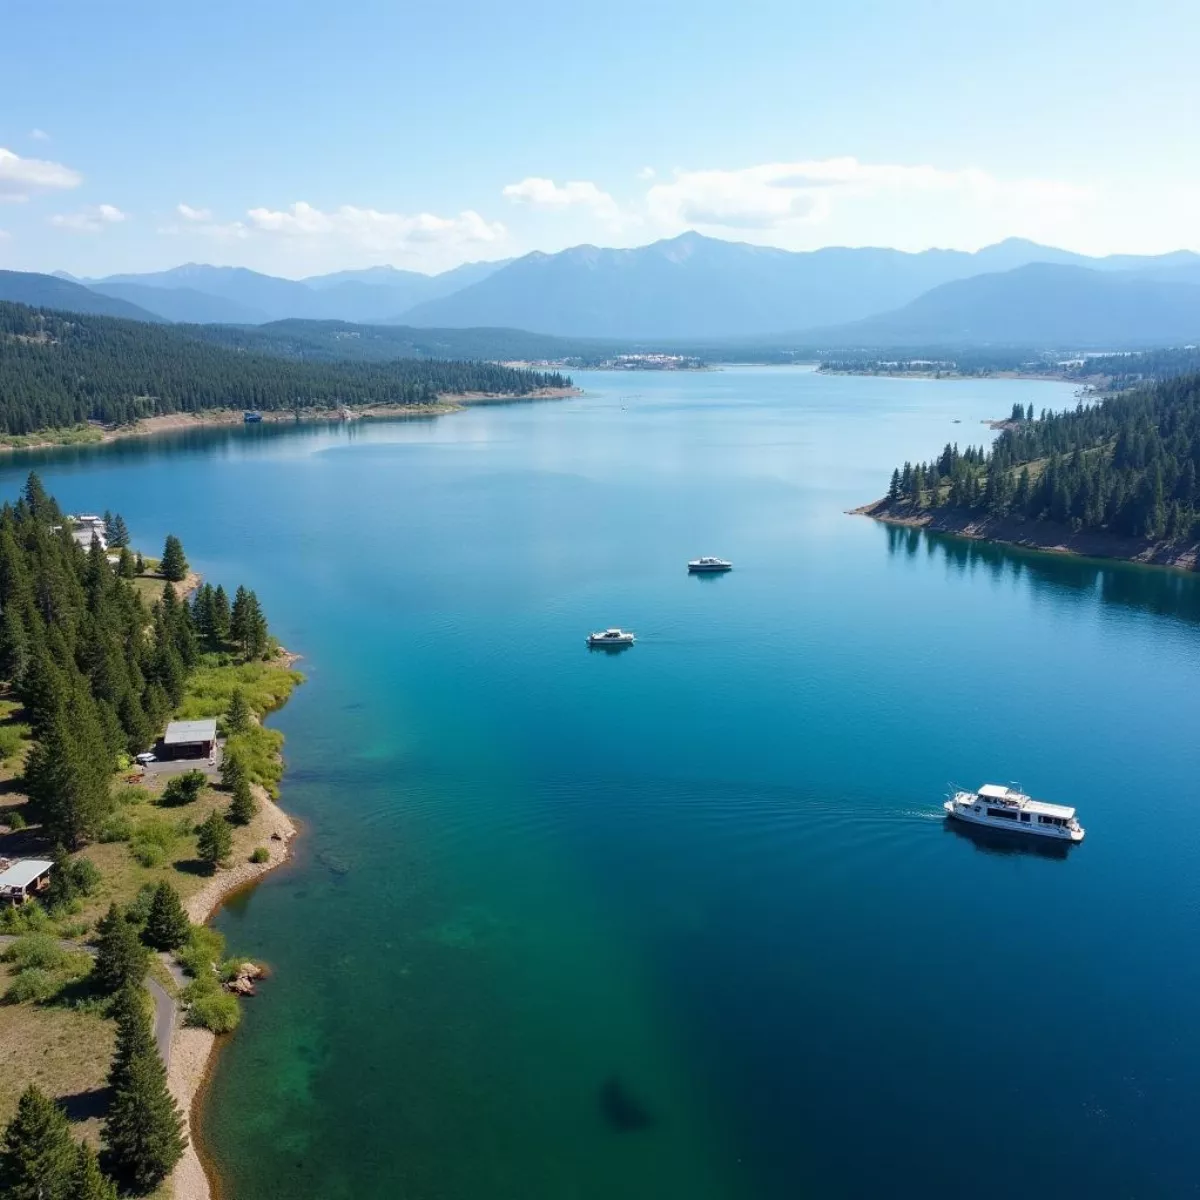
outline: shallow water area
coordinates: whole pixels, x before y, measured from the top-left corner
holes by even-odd
[[[148,551],[173,531],[209,578],[252,586],[310,681],[273,720],[288,736],[283,805],[305,825],[294,862],[217,918],[233,947],[268,959],[274,972],[221,1056],[202,1114],[202,1136],[232,1196],[279,1200],[406,1197],[427,1200],[763,1200],[917,1193],[934,1197],[1182,1195],[1196,1188],[1200,889],[1200,576],[1010,550],[879,525],[845,511],[882,494],[893,465],[992,437],[984,419],[1075,403],[1070,387],[1031,381],[948,381],[826,377],[798,368],[737,368],[691,374],[582,373],[582,399],[481,408],[430,421],[216,430],[14,457],[4,466],[11,495],[32,464],[66,507],[119,511]],[[1065,855],[972,835],[940,819],[946,787],[1013,780],[1043,799],[1077,806],[1088,840]],[[586,633],[615,624],[636,632],[636,646],[589,654]],[[709,553],[734,560],[728,576],[688,576],[686,561]],[[959,1122],[994,1121],[996,1136],[963,1140],[948,1133]]]

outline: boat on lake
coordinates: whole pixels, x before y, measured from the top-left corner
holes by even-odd
[[[588,647],[614,648],[632,645],[635,640],[635,635],[631,632],[616,628],[612,628],[605,630],[591,633],[587,640]]]
[[[688,573],[718,573],[730,571],[733,565],[730,561],[710,556],[705,556],[688,562]]]
[[[261,413],[253,410],[246,410],[244,413],[244,423],[261,423],[263,419]]]
[[[1035,800],[1014,787],[984,783],[976,792],[956,791],[943,805],[948,816],[966,823],[1041,837],[1076,843],[1083,841],[1085,830],[1078,824],[1075,808]]]

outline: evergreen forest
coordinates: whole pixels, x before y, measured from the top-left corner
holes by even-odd
[[[1103,531],[1153,542],[1187,543],[1200,537],[1200,374],[1169,379],[1059,413],[1044,412],[1039,416],[1018,406],[990,450],[947,444],[940,455],[928,463],[907,463],[893,472],[887,503],[907,509],[945,508],[1058,523],[1073,530]]]
[[[203,327],[173,326],[104,317],[63,313],[0,302],[0,435],[20,435],[92,421],[123,425],[148,416],[219,409],[271,411],[344,405],[417,405],[435,402],[439,394],[477,392],[521,396],[541,388],[567,386],[570,380],[560,374],[517,370],[493,363],[406,358],[385,362],[303,361],[216,344],[202,336]]]

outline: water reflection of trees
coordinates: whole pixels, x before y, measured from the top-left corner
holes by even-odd
[[[996,578],[1024,579],[1034,592],[1048,592],[1060,597],[1097,598],[1103,602],[1200,624],[1200,575],[1115,561],[1107,562],[1031,550],[902,526],[884,525],[889,553],[914,558],[924,549],[928,558],[938,557],[960,573],[985,571]]]

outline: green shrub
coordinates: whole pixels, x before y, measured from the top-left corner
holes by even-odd
[[[17,935],[48,930],[51,926],[51,920],[45,909],[39,904],[28,903],[18,906],[0,905],[0,933],[4,934]]]
[[[68,953],[50,933],[32,933],[20,937],[4,950],[2,957],[4,961],[15,965],[16,969],[21,972],[32,969],[40,969],[46,971],[60,970],[68,962]]]
[[[159,801],[163,806],[180,806],[193,803],[197,798],[208,780],[202,771],[192,770],[169,779]]]
[[[145,924],[147,920],[156,889],[155,884],[145,883],[140,888],[134,899],[127,908],[126,913],[127,920],[140,926]]]
[[[61,983],[52,973],[37,967],[20,972],[13,980],[3,996],[7,1003],[43,1002],[49,1000],[61,990]]]
[[[189,975],[198,980],[208,980],[213,978],[212,971],[213,965],[223,959],[225,948],[225,939],[220,933],[207,926],[194,925],[192,929],[187,943],[176,954],[177,960]]]
[[[88,922],[60,923],[58,929],[59,936],[63,939],[68,940],[78,940],[82,938],[89,932],[90,926]]]
[[[14,832],[23,830],[27,828],[27,822],[24,816],[19,810],[14,809],[8,811],[4,817],[4,823]]]
[[[0,762],[6,762],[16,756],[30,740],[30,726],[23,724],[5,724],[0,727]]]
[[[255,848],[250,857],[250,862],[257,864],[268,862],[270,857],[269,852],[266,848],[261,846]]]
[[[92,895],[99,886],[102,880],[101,872],[89,858],[82,856],[72,862],[71,871],[71,881],[76,894],[85,897]]]
[[[236,998],[230,993],[214,988],[197,997],[189,1004],[186,1021],[188,1025],[205,1028],[215,1033],[228,1033],[233,1031],[240,1021],[241,1011]]]
[[[161,865],[167,860],[167,854],[160,846],[147,842],[136,842],[130,847],[136,861],[145,868],[153,868]]]
[[[134,827],[129,817],[123,813],[117,812],[108,817],[99,830],[98,840],[103,843],[111,843],[129,841],[134,832]]]
[[[151,793],[144,787],[137,785],[123,785],[114,790],[114,798],[117,804],[121,806],[139,805],[148,801]]]

